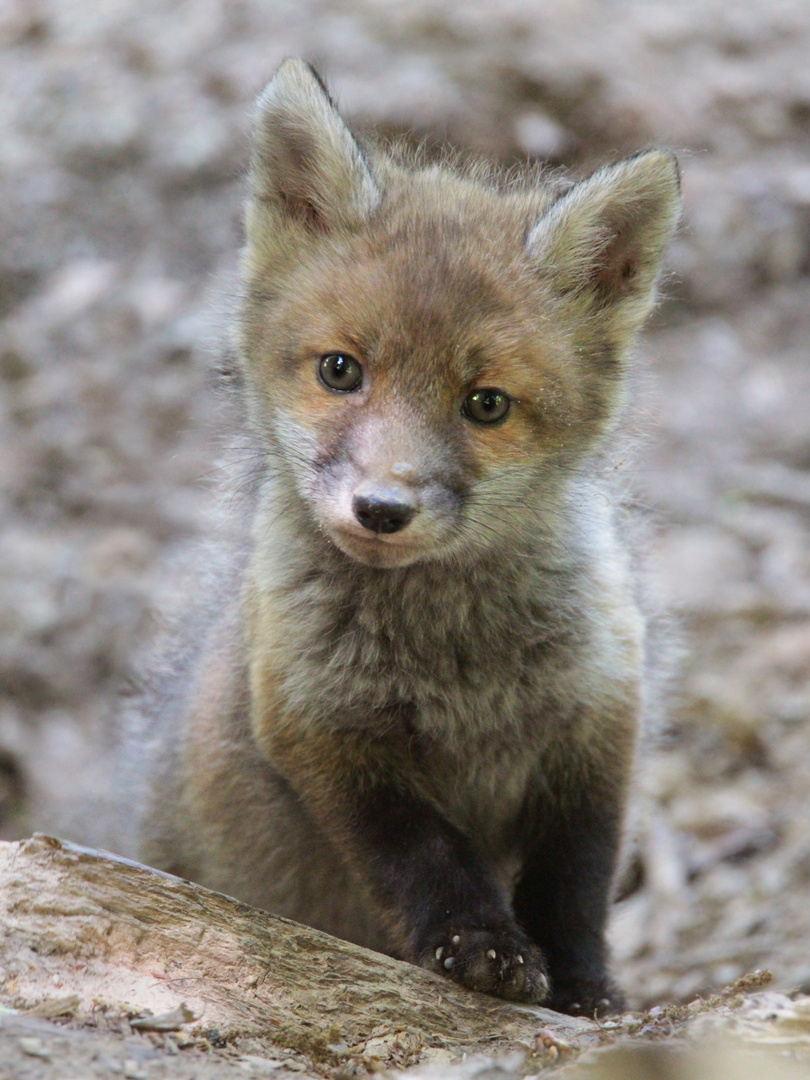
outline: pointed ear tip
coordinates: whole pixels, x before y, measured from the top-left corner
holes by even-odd
[[[644,173],[652,179],[671,184],[679,195],[681,187],[681,172],[678,159],[675,152],[665,147],[653,147],[639,152],[628,159],[629,163],[637,162],[643,169]]]
[[[259,115],[266,106],[277,99],[281,91],[297,88],[305,88],[327,94],[324,82],[314,67],[308,62],[298,57],[288,57],[282,61],[257,97],[255,105],[255,114]]]
[[[316,70],[312,64],[300,57],[286,57],[279,65],[271,78],[271,82],[278,78],[291,78],[296,80],[313,81],[321,85],[322,81]]]

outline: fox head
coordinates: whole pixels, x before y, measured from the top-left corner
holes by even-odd
[[[303,61],[287,60],[263,92],[256,106],[237,348],[245,372],[250,420],[273,469],[287,474],[308,520],[354,561],[386,568],[524,542],[542,532],[542,510],[594,451],[618,419],[632,340],[653,302],[662,253],[680,214],[679,178],[675,158],[653,149],[604,168],[560,194],[537,182],[505,183],[474,170],[402,164],[384,150],[365,151],[353,137],[316,74]]]

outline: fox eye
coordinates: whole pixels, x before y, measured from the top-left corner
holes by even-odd
[[[363,374],[361,364],[351,356],[340,353],[330,353],[322,356],[319,366],[319,374],[322,381],[328,388],[342,392],[352,392],[357,390],[361,387]]]
[[[472,392],[466,398],[463,404],[463,413],[470,419],[476,422],[486,424],[493,423],[503,419],[509,411],[511,399],[505,392],[495,388],[487,388]]]

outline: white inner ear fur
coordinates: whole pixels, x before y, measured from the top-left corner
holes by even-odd
[[[312,69],[301,60],[293,59],[284,62],[258,99],[254,117],[253,157],[250,172],[251,191],[255,198],[273,203],[295,215],[301,215],[319,228],[350,227],[367,217],[379,203],[380,192],[361,150]]]
[[[606,306],[651,293],[665,246],[677,223],[681,207],[678,170],[675,158],[664,151],[652,150],[603,168],[559,198],[542,216],[528,235],[525,249],[560,294],[587,293]]]

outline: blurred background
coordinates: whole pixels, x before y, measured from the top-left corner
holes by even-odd
[[[637,887],[617,908],[613,933],[619,973],[636,1005],[706,992],[753,968],[769,967],[779,987],[810,986],[810,362],[810,8],[799,0],[290,0],[0,0],[0,836],[10,840],[38,828],[81,839],[81,811],[106,791],[116,691],[136,644],[173,588],[186,545],[205,530],[217,489],[220,410],[209,388],[238,253],[240,206],[251,101],[283,56],[302,55],[318,64],[355,129],[452,143],[509,163],[532,157],[579,171],[654,142],[680,150],[686,207],[685,225],[670,254],[665,302],[641,344],[643,441],[633,471],[634,488],[659,525],[651,554],[663,603],[680,613],[685,648],[668,730],[641,781],[651,801],[642,829]]]

